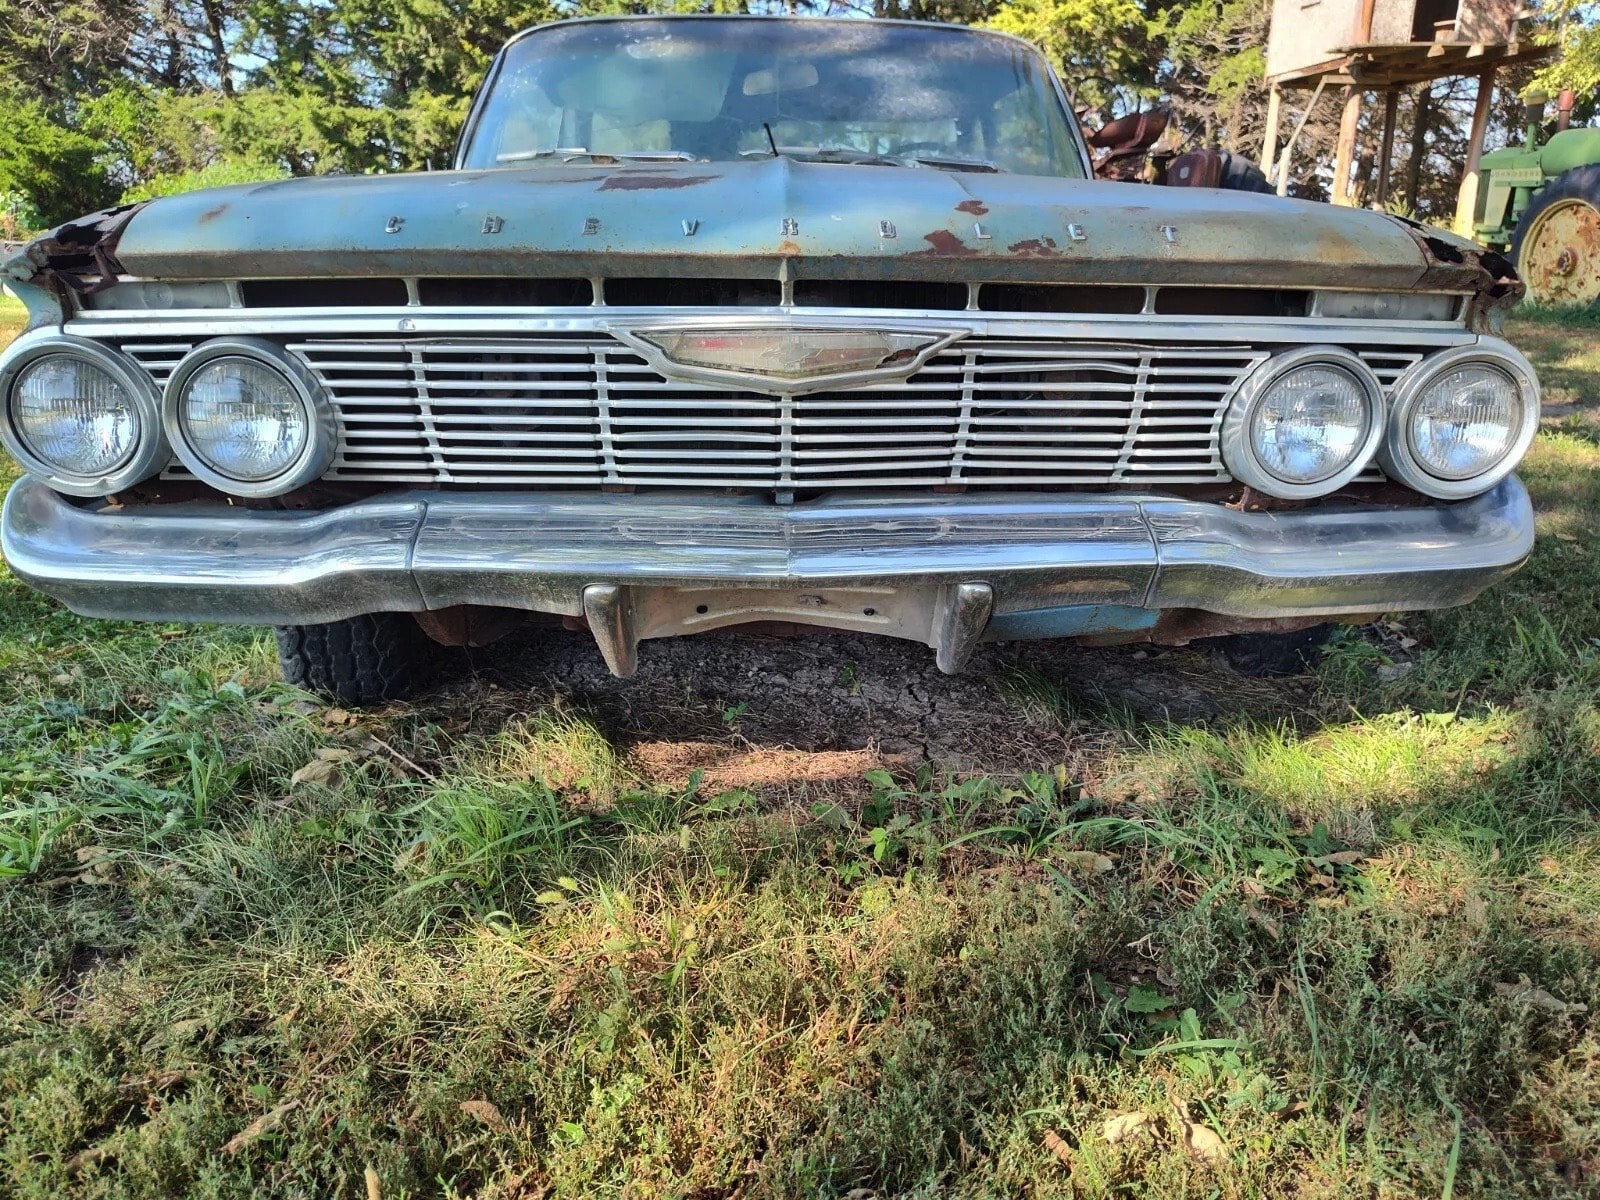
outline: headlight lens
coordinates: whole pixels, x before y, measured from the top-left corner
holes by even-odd
[[[1501,462],[1517,443],[1523,421],[1523,408],[1517,384],[1503,372],[1485,364],[1468,364],[1443,373],[1420,393],[1410,415],[1408,435],[1412,453],[1426,472],[1445,480],[1464,480],[1485,474]]]
[[[1373,419],[1366,388],[1352,374],[1335,365],[1317,363],[1287,371],[1267,387],[1251,414],[1249,433],[1252,447],[1262,467],[1275,478],[1292,485],[1314,485],[1338,475],[1366,449]]]
[[[253,483],[269,480],[289,470],[304,455],[311,433],[312,417],[296,388],[284,375],[259,360],[243,357],[225,357],[208,362],[193,373],[182,396],[179,413],[186,440],[196,456],[217,473],[231,479]]]
[[[19,371],[11,394],[11,415],[16,434],[28,450],[47,466],[66,474],[94,478],[110,475],[133,459],[139,444],[140,420],[134,399],[111,374],[89,360],[66,354],[52,354],[37,359]]]

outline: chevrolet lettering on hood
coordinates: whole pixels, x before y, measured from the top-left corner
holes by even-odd
[[[653,639],[753,624],[877,633],[926,643],[942,670],[957,671],[983,641],[1060,637],[1169,644],[1247,633],[1290,641],[1331,622],[1466,603],[1522,562],[1532,545],[1532,507],[1514,472],[1538,425],[1539,385],[1529,364],[1495,332],[1522,285],[1498,255],[1388,215],[1234,190],[1098,182],[1059,80],[1028,43],[987,31],[909,22],[701,16],[562,21],[511,38],[472,106],[451,171],[284,180],[177,195],[83,217],[30,242],[3,270],[30,307],[30,329],[0,356],[0,438],[27,471],[5,499],[0,544],[16,575],[88,616],[274,624],[287,678],[355,704],[405,691],[429,648],[585,628],[614,672],[632,674]]]

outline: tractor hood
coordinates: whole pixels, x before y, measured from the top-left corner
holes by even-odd
[[[555,166],[356,177],[329,176],[215,189],[166,198],[70,224],[26,248],[9,273],[37,283],[62,274],[77,291],[110,269],[141,278],[182,279],[350,276],[680,276],[1053,281],[1470,290],[1485,285],[1476,247],[1382,214],[1250,193],[908,167],[804,162],[776,157],[741,162]]]

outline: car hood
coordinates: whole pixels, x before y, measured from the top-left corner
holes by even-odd
[[[892,166],[800,162],[778,157],[731,163],[566,164],[498,170],[307,178],[210,190],[154,200],[119,222],[115,261],[127,275],[167,279],[355,275],[677,275],[964,279],[1407,288],[1438,285],[1426,240],[1409,225],[1381,214],[1250,193]]]

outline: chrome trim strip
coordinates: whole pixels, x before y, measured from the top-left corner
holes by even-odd
[[[1436,322],[1378,321],[1296,317],[1258,318],[1096,314],[1006,313],[968,310],[789,307],[707,309],[586,306],[562,309],[502,308],[274,309],[200,310],[145,313],[102,311],[77,313],[66,331],[94,338],[205,337],[235,334],[350,337],[407,335],[594,334],[644,327],[714,328],[735,322],[745,328],[780,327],[802,320],[809,325],[910,327],[957,331],[966,336],[1028,337],[1099,340],[1166,340],[1287,343],[1379,342],[1443,347],[1474,344],[1478,337],[1460,326]]]
[[[0,518],[0,546],[15,575],[88,616],[271,624],[316,623],[374,611],[422,611],[462,604],[498,605],[575,616],[610,605],[584,603],[590,586],[627,587],[635,600],[672,588],[869,589],[921,593],[939,585],[987,584],[995,615],[1071,605],[1114,604],[1152,609],[1187,607],[1246,617],[1313,616],[1460,605],[1521,564],[1532,547],[1534,513],[1526,491],[1514,477],[1469,502],[1403,509],[1333,506],[1281,513],[1240,513],[1220,506],[1153,496],[837,497],[787,508],[754,501],[694,496],[638,504],[635,497],[607,495],[410,493],[315,513],[244,511],[213,503],[97,511],[75,506],[33,479],[13,485]]]

